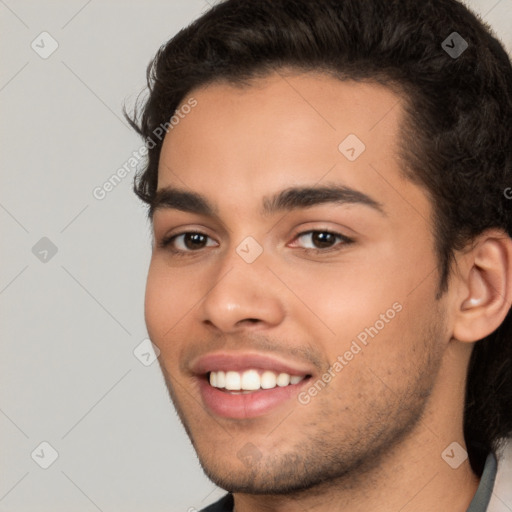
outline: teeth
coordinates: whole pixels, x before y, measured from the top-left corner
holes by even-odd
[[[216,386],[218,386],[220,388],[225,388],[226,382],[226,376],[225,372],[221,371],[217,372],[214,372],[217,374],[216,379]]]
[[[241,389],[246,390],[255,390],[260,389],[260,376],[256,370],[248,370],[243,373],[241,377]]]
[[[276,387],[277,383],[277,377],[275,373],[270,371],[266,371],[261,375],[260,382],[260,387],[263,389],[270,389]]]
[[[291,378],[289,374],[281,373],[280,373],[277,378],[277,385],[280,387],[284,387],[290,384],[290,380]]]
[[[232,371],[228,371],[227,373],[226,371],[225,382],[225,388],[228,390],[240,390],[241,388],[241,376],[238,372]],[[214,382],[216,382],[216,377],[215,375]]]
[[[301,382],[306,376],[291,375],[286,373],[276,373],[272,371],[259,371],[255,369],[250,369],[243,372],[231,371],[212,371],[209,375],[209,381],[212,387],[234,391],[253,391],[261,389],[272,389],[276,387],[283,387]]]

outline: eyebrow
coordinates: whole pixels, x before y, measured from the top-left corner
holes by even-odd
[[[152,220],[154,214],[157,210],[168,209],[174,209],[185,212],[198,214],[213,217],[217,215],[217,209],[203,196],[197,193],[169,187],[165,187],[156,191],[156,195],[150,205],[149,216]]]
[[[384,210],[382,204],[364,193],[346,186],[336,185],[327,185],[325,186],[301,187],[295,187],[286,189],[269,198],[264,198],[263,203],[263,209],[262,213],[268,215],[280,212],[306,208],[327,203],[348,204],[357,204],[367,206],[374,209],[384,215]]]
[[[346,204],[357,204],[369,207],[385,215],[382,204],[363,192],[345,186],[335,185],[325,186],[297,187],[288,188],[270,197],[263,198],[262,215],[270,215],[280,212],[307,208],[327,203]],[[150,206],[149,215],[151,219],[157,210],[170,209],[212,217],[218,216],[218,209],[205,197],[197,193],[170,187],[165,187],[158,190]]]

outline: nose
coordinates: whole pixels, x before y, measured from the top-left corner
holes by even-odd
[[[261,260],[248,264],[235,253],[229,260],[225,261],[221,272],[215,276],[215,280],[201,305],[200,312],[202,323],[225,334],[233,333],[245,329],[250,329],[254,330],[278,326],[285,318],[285,310],[282,300],[282,289],[280,295],[278,284],[272,274]]]

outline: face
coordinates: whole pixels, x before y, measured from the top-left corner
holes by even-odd
[[[159,360],[170,394],[207,474],[217,485],[236,492],[281,494],[311,488],[325,480],[365,471],[414,431],[429,407],[428,397],[435,384],[445,337],[440,301],[435,301],[439,277],[431,224],[431,206],[425,192],[403,177],[396,155],[401,143],[402,106],[399,97],[382,86],[341,81],[319,74],[275,74],[240,88],[221,82],[192,92],[197,105],[170,130],[164,141],[159,165],[158,198],[153,220],[155,242],[147,282],[145,313],[149,336],[161,352]]]

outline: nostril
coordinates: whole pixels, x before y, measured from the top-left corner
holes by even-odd
[[[247,318],[237,322],[237,326],[245,324],[243,323],[252,324],[256,324],[261,322],[261,320],[257,318]]]

